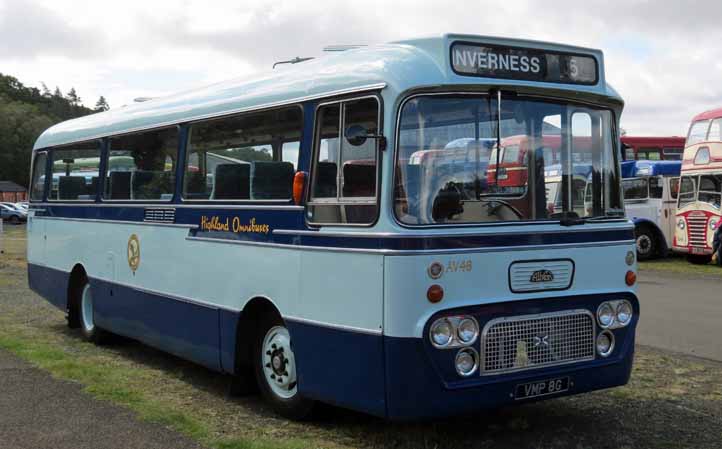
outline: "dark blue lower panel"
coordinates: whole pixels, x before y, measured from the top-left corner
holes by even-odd
[[[220,370],[219,309],[182,301],[141,291],[128,287],[96,279],[90,279],[93,294],[96,324],[100,327],[121,335],[139,340],[149,345],[186,359],[193,361],[214,370]]]
[[[387,418],[396,420],[429,419],[471,413],[530,401],[517,401],[511,396],[518,384],[564,376],[570,376],[573,385],[567,393],[540,398],[545,399],[623,385],[627,383],[631,374],[634,342],[630,345],[631,349],[622,359],[603,364],[592,362],[586,364],[572,365],[562,368],[537,370],[511,375],[498,376],[496,380],[482,379],[477,374],[474,384],[460,388],[448,388],[439,378],[423,348],[422,342],[418,339],[386,338],[387,386]]]
[[[30,289],[34,291],[56,307],[65,312],[67,307],[67,292],[70,273],[42,266],[28,263],[28,280]]]
[[[293,344],[294,354],[297,362],[299,392],[309,398],[379,416],[386,416],[385,399],[383,339],[380,335],[372,335],[316,326],[294,321],[287,321]]]

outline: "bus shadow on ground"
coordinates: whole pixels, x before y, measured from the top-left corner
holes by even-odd
[[[715,402],[712,413],[695,409],[673,398],[654,394],[659,385],[634,383],[622,388],[551,400],[440,420],[404,423],[388,422],[372,416],[329,405],[319,404],[311,421],[292,423],[277,417],[257,394],[240,397],[229,397],[230,376],[217,373],[127,338],[114,336],[104,349],[134,364],[168,373],[191,388],[208,395],[212,407],[242,408],[249,419],[276,424],[288,431],[291,438],[305,433],[351,447],[440,448],[464,447],[479,448],[491,447],[512,448],[528,447],[549,448],[561,447],[606,448],[629,447],[720,447],[722,412],[719,402]],[[80,338],[77,332],[58,323],[55,330],[73,338]]]

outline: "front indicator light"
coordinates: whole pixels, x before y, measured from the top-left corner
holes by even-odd
[[[443,299],[444,293],[443,289],[439,284],[431,285],[427,291],[427,297],[428,301],[435,304],[439,302]]]
[[[614,335],[610,331],[606,330],[601,333],[597,336],[596,346],[597,352],[600,356],[604,357],[608,357],[612,352],[614,348]]]
[[[626,275],[625,276],[625,284],[631,287],[636,283],[637,277],[636,273],[633,271],[627,271]]]
[[[453,336],[453,326],[449,320],[445,319],[440,319],[435,322],[432,326],[430,331],[432,343],[437,347],[444,347],[448,345],[452,340]]]
[[[470,348],[464,348],[458,352],[456,356],[455,361],[456,370],[459,375],[463,377],[467,377],[475,373],[478,368],[478,357],[476,351]]]

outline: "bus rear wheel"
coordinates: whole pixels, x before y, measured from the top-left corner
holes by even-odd
[[[710,255],[689,255],[688,254],[687,259],[690,263],[697,265],[704,265],[709,264],[712,258]]]
[[[77,321],[79,325],[82,337],[87,341],[97,344],[103,343],[107,338],[107,333],[95,324],[94,308],[95,308],[92,290],[90,285],[85,278],[76,289],[77,295],[75,299],[77,315]]]
[[[302,397],[298,394],[296,363],[292,348],[290,335],[281,318],[276,315],[263,319],[259,326],[254,351],[254,370],[259,388],[264,397],[278,414],[291,419],[300,420],[309,417],[313,407],[313,401]]]
[[[635,229],[637,257],[640,261],[652,259],[657,253],[657,245],[655,236],[648,227],[642,226]]]

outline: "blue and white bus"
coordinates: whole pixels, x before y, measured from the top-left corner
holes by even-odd
[[[30,287],[67,314],[68,323],[90,341],[101,342],[108,333],[123,335],[232,376],[239,393],[254,383],[278,412],[296,418],[308,415],[317,400],[391,419],[432,418],[624,385],[631,374],[638,311],[633,225],[625,218],[620,187],[618,121],[624,102],[606,82],[602,51],[541,42],[463,35],[447,35],[359,48],[288,66],[251,80],[235,80],[62,123],[47,130],[37,141],[33,154],[28,254]],[[529,148],[524,185],[505,191],[487,171],[504,138],[522,135]],[[575,208],[573,186],[575,162],[587,161],[592,169],[591,208]],[[553,199],[546,197],[545,164],[558,164],[559,187]],[[542,136],[558,136],[559,152],[545,163]],[[425,164],[422,154],[437,154]]]

